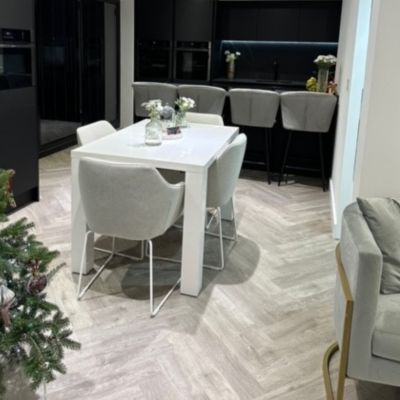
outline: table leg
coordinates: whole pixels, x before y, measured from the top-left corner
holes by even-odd
[[[86,220],[81,201],[79,187],[78,171],[79,163],[79,159],[73,157],[71,165],[71,200],[72,204],[71,211],[72,218],[71,235],[71,271],[79,274],[84,240],[87,230]],[[94,235],[89,235],[87,243],[86,260],[86,265],[84,268],[84,273],[88,273],[93,268],[94,258],[93,245]]]
[[[182,267],[181,293],[187,295],[196,296],[200,293],[202,286],[203,264],[204,242],[204,225],[206,210],[207,171],[197,173],[187,172],[185,182],[185,195],[183,236]]]

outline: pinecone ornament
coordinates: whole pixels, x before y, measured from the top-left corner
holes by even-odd
[[[45,275],[41,275],[37,274],[39,275],[32,275],[27,284],[27,290],[29,294],[33,295],[37,295],[39,294],[46,288],[47,284],[47,278]]]

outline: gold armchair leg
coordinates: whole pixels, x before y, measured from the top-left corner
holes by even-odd
[[[338,343],[332,344],[327,350],[324,356],[323,363],[323,374],[327,400],[335,400],[331,380],[329,369],[330,360],[335,353],[340,350],[340,358],[336,400],[344,400],[344,395],[345,381],[347,374],[350,344],[352,319],[353,313],[353,307],[354,303],[350,287],[341,258],[339,244],[336,249],[337,262],[338,266],[338,272],[342,289],[345,299],[345,307],[343,331],[342,339],[340,349]]]
[[[329,368],[331,359],[336,352],[339,351],[339,347],[337,342],[336,342],[329,346],[329,347],[326,351],[323,360],[323,375],[327,400],[335,400],[333,390]]]

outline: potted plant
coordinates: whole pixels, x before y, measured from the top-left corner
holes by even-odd
[[[225,60],[227,64],[227,78],[231,80],[232,79],[234,79],[235,73],[235,62],[237,58],[241,56],[241,52],[232,52],[229,50],[224,51],[225,56]]]

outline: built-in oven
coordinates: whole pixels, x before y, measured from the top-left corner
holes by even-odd
[[[170,81],[172,77],[172,46],[170,41],[166,40],[149,40],[145,41],[137,41],[136,48],[137,53],[136,57],[135,74],[135,80]]]
[[[208,82],[210,78],[210,56],[211,42],[194,42],[178,41],[175,46],[174,81],[203,82]]]
[[[31,41],[31,32],[27,30],[0,28],[0,90],[8,90],[33,86],[34,84],[33,62],[32,58],[33,50],[33,45]]]

